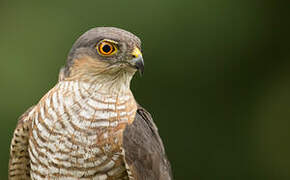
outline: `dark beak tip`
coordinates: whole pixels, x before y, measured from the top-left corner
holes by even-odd
[[[141,76],[144,74],[144,66],[143,65],[141,66],[137,66],[136,64],[136,68],[139,72]]]
[[[136,68],[139,72],[141,76],[144,74],[144,62],[142,56],[137,58],[136,58],[135,62],[135,66]]]

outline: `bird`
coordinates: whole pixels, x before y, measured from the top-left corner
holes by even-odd
[[[48,179],[73,180],[77,179],[110,180],[169,180],[173,179],[171,167],[160,135],[151,115],[147,110],[137,103],[130,87],[130,83],[134,74],[139,71],[142,75],[144,71],[144,63],[141,46],[141,40],[131,32],[115,27],[95,27],[82,34],[75,42],[68,54],[66,62],[59,72],[59,79],[55,86],[42,97],[37,104],[28,109],[18,120],[11,142],[8,175],[8,180],[41,180]]]

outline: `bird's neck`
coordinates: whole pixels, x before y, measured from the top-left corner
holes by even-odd
[[[81,71],[76,73],[70,77],[66,77],[60,80],[73,81],[75,81],[90,84],[90,85],[98,87],[97,90],[98,92],[108,94],[115,95],[119,95],[124,94],[130,92],[130,83],[135,72],[136,71],[129,71],[125,69],[117,69],[114,71],[100,71],[100,72],[95,69],[94,71],[86,71],[85,73]],[[62,74],[61,72],[60,75]]]
[[[113,114],[117,114],[118,121],[122,121],[124,123],[132,123],[135,118],[135,114],[137,110],[137,104],[133,95],[130,89],[130,83],[135,71],[128,71],[120,69],[119,71],[110,73],[97,73],[94,69],[93,73],[80,73],[74,76],[64,78],[60,77],[60,86],[69,87],[63,89],[67,89],[68,94],[72,94],[74,97],[78,97],[78,104],[85,104],[89,102],[97,101],[99,103],[92,103],[96,105],[95,109],[102,109],[102,113]],[[108,107],[112,107],[112,109],[108,109]],[[112,117],[113,121],[116,117]],[[109,116],[108,119],[112,119]]]
[[[126,80],[125,82],[121,82],[117,80],[118,81],[106,81],[108,82],[102,81],[91,83],[86,82],[82,81],[77,81],[77,83],[79,83],[81,90],[85,90],[87,92],[87,96],[89,97],[100,96],[98,95],[103,95],[107,97],[115,97],[126,96],[129,94],[133,96],[130,87],[130,80]]]
[[[100,119],[106,119],[109,121],[122,121],[121,125],[127,123],[131,124],[134,120],[137,109],[137,104],[133,95],[129,87],[120,87],[116,87],[123,90],[117,91],[116,89],[112,90],[112,88],[117,84],[105,84],[89,83],[81,81],[71,81],[63,80],[58,83],[59,84],[55,87],[61,91],[64,97],[63,99],[70,99],[67,104],[67,108],[74,106],[74,103],[80,105],[79,110],[76,111],[85,110],[89,107],[94,109],[84,114],[95,114],[95,118]],[[97,114],[90,112],[97,111]],[[101,117],[96,117],[99,115]],[[72,108],[75,109],[76,107]]]
[[[131,92],[130,87],[131,80],[133,76],[133,74],[126,72],[120,72],[120,73],[113,75],[101,75],[92,82],[94,84],[98,84],[99,86],[98,92],[103,93],[114,95],[118,95],[127,94],[125,93]]]

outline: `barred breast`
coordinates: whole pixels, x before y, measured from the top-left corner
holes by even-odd
[[[41,99],[39,103],[35,108],[32,120],[32,127],[30,131],[29,148],[29,154],[31,161],[31,178],[34,179],[92,179],[96,180],[117,179],[129,179],[128,173],[124,159],[124,152],[122,148],[122,134],[126,125],[132,123],[135,117],[137,107],[133,96],[130,90],[120,94],[107,94],[101,91],[101,87],[97,85],[91,85],[83,82],[67,81],[61,81]]]

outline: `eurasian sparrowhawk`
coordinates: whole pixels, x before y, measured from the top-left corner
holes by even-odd
[[[125,179],[148,180],[168,180],[172,178],[170,164],[166,157],[165,151],[157,129],[149,113],[136,102],[130,88],[130,82],[137,69],[143,73],[144,64],[141,52],[141,44],[140,39],[131,33],[121,29],[110,27],[97,27],[86,32],[75,42],[69,53],[66,65],[61,69],[58,82],[39,102],[20,117],[11,144],[9,171],[9,179],[39,179],[83,179],[106,180]]]

